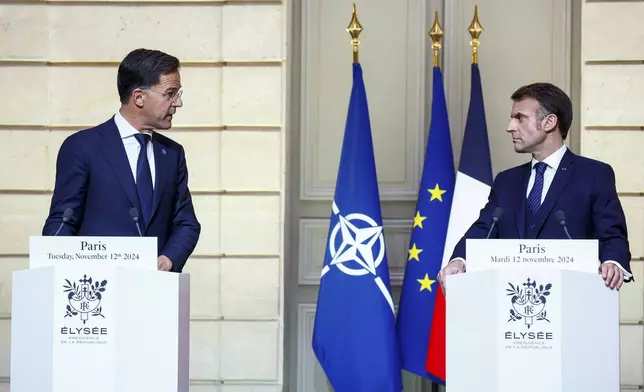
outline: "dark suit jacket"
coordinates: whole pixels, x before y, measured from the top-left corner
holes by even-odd
[[[570,236],[574,239],[598,239],[600,261],[614,260],[630,273],[630,254],[625,217],[616,189],[614,171],[608,164],[576,155],[568,150],[563,157],[544,201],[534,217],[529,221],[526,196],[527,188],[532,168],[530,162],[499,173],[495,179],[486,205],[481,211],[479,218],[469,229],[456,246],[451,259],[460,257],[465,259],[465,238],[485,238],[491,226],[494,209],[498,206],[503,207],[503,213],[489,238],[520,239],[568,239],[561,224],[556,218],[555,211],[560,210],[565,213],[566,223]]]
[[[73,209],[74,215],[58,235],[76,236],[139,236],[138,231],[129,211],[133,206],[138,209],[141,217],[136,187],[120,134],[113,118],[93,128],[80,131],[68,137],[61,146],[57,160],[55,185],[49,213],[42,231],[42,235],[54,235],[62,220],[64,211],[68,208]],[[188,184],[188,175],[184,151],[181,145],[158,133],[154,133],[152,138],[156,171],[153,210],[149,223],[140,219],[141,229],[144,236],[157,237],[159,255],[165,255],[173,261],[172,271],[181,272],[186,261],[196,246],[201,228],[194,211]]]

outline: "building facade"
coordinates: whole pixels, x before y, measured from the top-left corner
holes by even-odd
[[[351,48],[347,31],[353,2],[341,0],[57,0],[37,1],[17,0],[0,4],[0,83],[6,88],[0,99],[0,210],[3,243],[0,253],[0,392],[9,391],[10,357],[11,271],[28,267],[28,236],[39,234],[46,216],[54,180],[56,154],[63,139],[74,131],[105,121],[117,110],[116,67],[125,54],[136,47],[156,48],[178,56],[183,63],[184,107],[177,112],[174,129],[163,133],[185,145],[195,206],[202,228],[201,239],[184,272],[191,273],[191,392],[322,392],[331,391],[310,349],[317,291],[351,83]],[[569,141],[572,151],[608,162],[615,168],[618,190],[627,215],[636,281],[624,287],[620,295],[621,382],[624,391],[644,388],[644,159],[644,115],[639,110],[644,82],[644,34],[639,23],[644,10],[642,1],[540,0],[491,0],[477,4],[483,29],[479,53],[494,173],[530,159],[515,153],[505,131],[510,111],[510,94],[521,85],[536,81],[551,81],[572,95],[576,113]],[[396,298],[402,278],[428,127],[431,99],[431,40],[427,34],[437,9],[445,34],[441,56],[455,156],[458,161],[468,102],[471,53],[467,28],[473,17],[475,1],[415,0],[399,1],[355,0],[362,27],[360,54],[368,95],[392,281]],[[405,385],[412,391],[429,391],[429,384],[406,374]]]

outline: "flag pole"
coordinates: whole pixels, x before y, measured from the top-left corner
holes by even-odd
[[[472,64],[478,64],[478,48],[480,44],[479,38],[481,34],[484,30],[481,25],[478,16],[478,5],[475,5],[474,16],[472,21],[468,28],[468,30],[472,38],[470,42],[470,46],[472,47]]]
[[[433,53],[433,66],[438,68],[440,63],[439,60],[439,51],[441,47],[441,41],[443,37],[444,32],[439,23],[438,12],[436,8],[435,13],[435,19],[432,27],[430,31],[429,30],[429,35],[433,41],[432,45]]]
[[[349,25],[346,30],[351,36],[351,42],[353,50],[353,62],[358,64],[359,60],[359,49],[358,47],[360,43],[359,36],[363,29],[362,26],[358,20],[357,16],[355,3],[353,3],[352,19]]]

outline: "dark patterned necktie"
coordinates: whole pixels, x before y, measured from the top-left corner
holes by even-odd
[[[147,145],[150,140],[150,135],[140,133],[135,135],[136,139],[140,143],[141,147],[137,163],[137,174],[136,178],[137,192],[140,200],[142,217],[145,223],[149,222],[153,200],[153,188],[151,172],[147,152]]]
[[[541,201],[544,183],[544,173],[546,168],[546,164],[542,162],[535,163],[534,169],[536,170],[536,174],[534,184],[529,194],[528,199],[528,205],[532,213],[535,215],[541,204]]]

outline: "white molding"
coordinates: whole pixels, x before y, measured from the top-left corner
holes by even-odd
[[[403,177],[394,182],[379,181],[379,189],[381,200],[415,201],[417,197],[418,186],[424,150],[425,118],[425,82],[426,74],[425,61],[426,57],[425,0],[408,0],[408,7],[406,39],[407,46],[406,59],[407,69],[399,71],[406,72],[406,96],[400,98],[406,100],[406,115],[401,123],[403,129],[391,129],[391,132],[398,132],[404,137],[406,154],[400,159],[405,159],[405,172]],[[323,183],[317,178],[318,171],[316,165],[320,153],[316,141],[318,134],[324,130],[318,130],[318,102],[319,48],[320,14],[318,8],[322,3],[318,1],[303,0],[302,9],[303,28],[302,77],[302,114],[300,128],[301,132],[300,199],[305,200],[333,200],[335,184]],[[337,101],[339,105],[346,105],[349,96],[341,96]],[[379,161],[391,157],[375,157]],[[378,126],[371,121],[372,129]],[[366,91],[369,95],[369,85]]]
[[[326,392],[331,392],[331,388],[327,391],[315,391],[315,368],[320,366],[312,350],[312,335],[315,318],[316,304],[298,304],[297,311],[298,354],[297,363],[297,391]]]
[[[562,88],[566,93],[570,95],[572,90],[571,79],[571,75],[572,69],[571,65],[572,41],[572,0],[553,0],[553,25],[552,56],[553,60],[552,67],[553,83]]]

